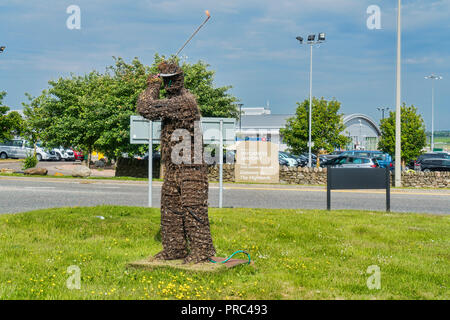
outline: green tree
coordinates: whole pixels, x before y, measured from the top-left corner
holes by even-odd
[[[408,108],[404,103],[401,107],[401,158],[403,163],[417,158],[422,153],[422,149],[426,146],[426,138],[425,127],[423,119],[417,112],[417,108],[412,105]],[[393,110],[386,119],[381,120],[380,129],[382,134],[378,146],[379,149],[393,156],[395,155],[395,113]]]
[[[77,146],[88,154],[95,150],[106,154],[108,158],[117,158],[123,153],[133,154],[146,152],[147,146],[143,145],[131,145],[129,134],[130,116],[136,114],[136,102],[139,95],[145,88],[148,75],[157,73],[157,64],[165,58],[156,54],[152,66],[145,66],[136,58],[127,64],[122,58],[114,58],[114,65],[107,67],[104,74],[94,71],[82,76],[72,75],[68,78],[60,78],[55,81],[49,81],[49,90],[44,90],[40,96],[30,100],[25,106],[29,126],[28,131],[44,141],[50,146]],[[237,110],[234,104],[237,99],[226,92],[230,87],[214,88],[213,83],[214,72],[207,70],[208,65],[202,62],[191,65],[184,62],[186,85],[198,98],[200,109],[203,110],[203,116],[210,116],[237,117]],[[163,89],[161,95],[166,94]]]
[[[6,95],[6,91],[1,91],[0,94],[0,142],[6,140],[12,139],[15,136],[20,135],[22,131],[23,121],[22,116],[18,112],[14,111],[7,113],[11,109],[7,106],[3,106],[3,100]]]
[[[341,103],[335,100],[328,101],[323,98],[319,99],[313,98],[312,105],[312,141],[314,145],[312,147],[312,152],[318,154],[321,149],[331,152],[336,148],[342,148],[349,142],[349,138],[342,134],[345,128],[343,122],[343,115],[339,113]],[[285,128],[280,130],[281,135],[292,153],[299,154],[308,151],[309,129],[309,99],[301,103],[297,103],[297,109],[294,117],[288,119]]]

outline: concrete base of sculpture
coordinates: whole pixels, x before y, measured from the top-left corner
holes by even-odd
[[[201,272],[216,272],[229,269],[239,265],[248,264],[248,260],[236,259],[231,259],[224,263],[219,263],[227,259],[224,258],[216,257],[211,258],[218,263],[209,262],[209,261],[200,263],[192,264],[184,264],[182,260],[158,260],[152,257],[134,262],[128,264],[128,267],[144,269],[149,270],[153,270],[159,268],[170,268],[188,271]],[[249,265],[253,265],[252,261]]]

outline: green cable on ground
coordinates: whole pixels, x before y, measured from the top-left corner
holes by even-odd
[[[226,259],[225,260],[220,262],[212,260],[213,259],[209,259],[210,262],[215,263],[225,263],[231,259],[232,257],[238,253],[243,253],[247,255],[249,260],[248,263],[249,264],[251,263],[251,259],[250,254],[243,250],[239,250],[235,252]]]

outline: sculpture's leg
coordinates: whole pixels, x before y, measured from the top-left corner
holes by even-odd
[[[175,174],[169,170],[166,173],[166,179],[163,185],[161,195],[161,233],[163,250],[154,256],[156,259],[169,260],[184,259],[188,254],[184,228],[184,217],[181,208],[180,193],[175,178]]]
[[[181,200],[185,214],[185,219],[184,226],[190,249],[189,255],[185,258],[185,263],[195,263],[205,261],[209,258],[215,255],[215,250],[211,236],[208,215],[208,186],[206,166],[202,166],[191,168],[183,168],[181,175]]]
[[[189,212],[185,217],[185,227],[190,249],[189,255],[184,260],[185,263],[196,263],[205,261],[214,256],[216,252],[212,240],[208,216],[208,208],[205,206],[200,206],[196,207],[192,207],[188,208]]]

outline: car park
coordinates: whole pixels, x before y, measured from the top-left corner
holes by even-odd
[[[23,159],[33,154],[35,150],[34,146],[31,142],[21,139],[15,139],[7,141],[0,143],[0,159],[14,158],[15,159]],[[49,150],[40,146],[36,145],[36,157],[38,161],[47,160],[56,160],[56,156]]]
[[[78,151],[72,148],[69,149],[72,150],[72,151],[74,155],[74,160],[78,160],[83,161],[84,159],[84,154],[80,151]]]
[[[429,152],[421,155],[415,160],[411,160],[408,165],[410,169],[419,170],[420,170],[420,165],[423,160],[428,159],[436,158],[437,159],[450,159],[450,155],[448,153],[444,152]]]
[[[376,159],[377,158],[373,158],[354,156],[339,156],[339,157],[332,159],[322,163],[321,167],[344,168],[375,168],[380,167]]]
[[[73,161],[75,160],[75,156],[73,151],[70,149],[66,149],[62,147],[58,147],[60,148],[54,148],[50,151],[54,151],[56,158],[57,161],[62,161],[60,160],[69,161]]]
[[[376,159],[379,166],[383,168],[391,168],[393,167],[393,163],[392,158],[388,153],[383,153],[382,151],[352,150],[348,150],[350,151],[345,151],[341,153],[341,156],[354,156],[370,158],[374,158]]]
[[[285,152],[281,152],[280,150],[279,154],[279,158],[286,160],[288,164],[288,166],[295,167],[293,166],[298,166],[298,162],[297,161],[294,157],[289,154]]]
[[[429,158],[422,160],[419,164],[419,170],[426,172],[435,171],[450,171],[450,159],[434,158]]]
[[[334,151],[329,154],[324,155],[327,159],[328,160],[335,158],[336,158],[341,155],[344,151]]]

